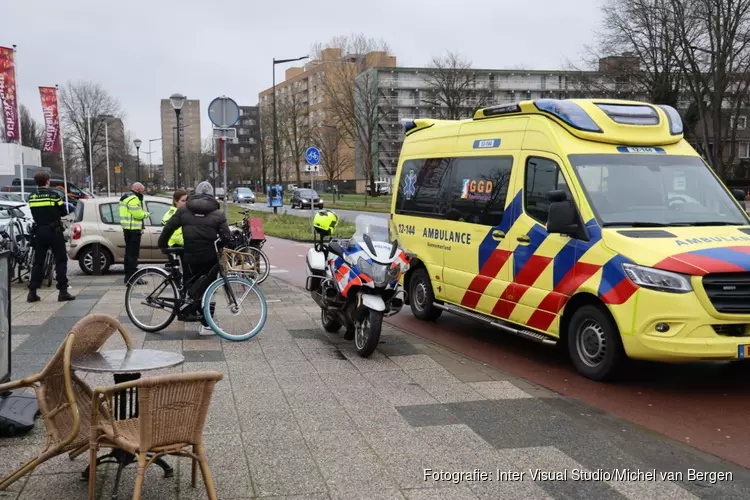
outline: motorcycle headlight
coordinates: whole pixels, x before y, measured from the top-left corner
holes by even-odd
[[[641,287],[654,290],[672,293],[687,293],[693,290],[689,277],[676,273],[627,263],[623,263],[622,266],[628,277],[636,284]]]
[[[360,257],[357,262],[357,266],[360,271],[370,277],[376,285],[382,285],[386,283],[389,269],[387,265],[376,263],[369,263],[364,258]]]

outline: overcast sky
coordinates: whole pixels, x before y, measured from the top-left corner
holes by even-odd
[[[202,137],[211,136],[211,125],[206,112],[209,101],[222,94],[233,98],[241,105],[257,105],[259,92],[272,86],[272,58],[292,58],[308,54],[311,43],[354,32],[388,41],[399,66],[425,66],[433,56],[450,49],[466,56],[476,68],[504,69],[522,66],[529,69],[557,69],[583,52],[583,45],[592,43],[599,18],[600,0],[389,0],[364,1],[322,0],[313,3],[296,0],[229,0],[213,2],[206,0],[15,0],[0,0],[0,46],[17,45],[19,100],[30,109],[37,120],[42,120],[38,88],[80,79],[99,83],[122,103],[126,129],[145,142],[140,151],[148,150],[147,141],[161,136],[159,109],[160,100],[176,92],[201,100]],[[154,163],[161,162],[161,145],[152,143],[159,152],[151,156]],[[283,80],[285,65],[278,65],[277,81]]]

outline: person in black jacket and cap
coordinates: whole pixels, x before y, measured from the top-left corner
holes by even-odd
[[[193,195],[189,197],[185,205],[179,208],[175,214],[168,220],[158,240],[158,247],[164,251],[168,248],[169,239],[178,228],[182,228],[184,243],[183,261],[184,265],[183,283],[187,285],[193,277],[198,277],[197,281],[191,284],[188,289],[188,295],[192,305],[185,311],[181,311],[181,315],[198,313],[200,309],[201,299],[209,284],[217,278],[218,270],[218,260],[214,243],[219,237],[223,246],[230,246],[232,239],[227,219],[213,193],[213,189],[210,183],[205,181],[198,184]],[[200,335],[210,335],[214,332],[208,328],[206,320],[202,317]]]

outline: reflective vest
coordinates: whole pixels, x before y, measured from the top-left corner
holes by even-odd
[[[169,240],[168,245],[171,246],[184,246],[184,241],[182,232],[182,228],[180,227],[173,233]],[[172,206],[164,216],[162,220],[162,225],[166,225],[167,221],[177,212],[178,208],[173,206]]]
[[[131,194],[120,201],[119,207],[120,223],[123,230],[142,230],[144,227],[143,219],[147,218],[147,214],[143,209],[142,204],[137,195]]]

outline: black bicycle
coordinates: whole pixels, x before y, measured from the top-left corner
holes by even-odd
[[[187,283],[183,283],[184,274],[182,261],[183,247],[173,247],[166,250],[170,262],[165,267],[149,266],[138,270],[128,282],[125,299],[128,317],[139,329],[149,332],[158,332],[170,325],[176,317],[181,321],[194,322],[204,318],[209,327],[219,336],[232,341],[249,340],[262,330],[267,318],[267,304],[263,292],[252,279],[248,279],[247,273],[236,273],[225,265],[224,253],[216,244],[217,263],[211,273],[192,277]],[[189,291],[200,289],[217,271],[220,276],[209,285],[200,299],[190,297]],[[260,305],[254,306],[246,301],[256,296]],[[219,308],[226,305],[228,314],[222,314]]]

